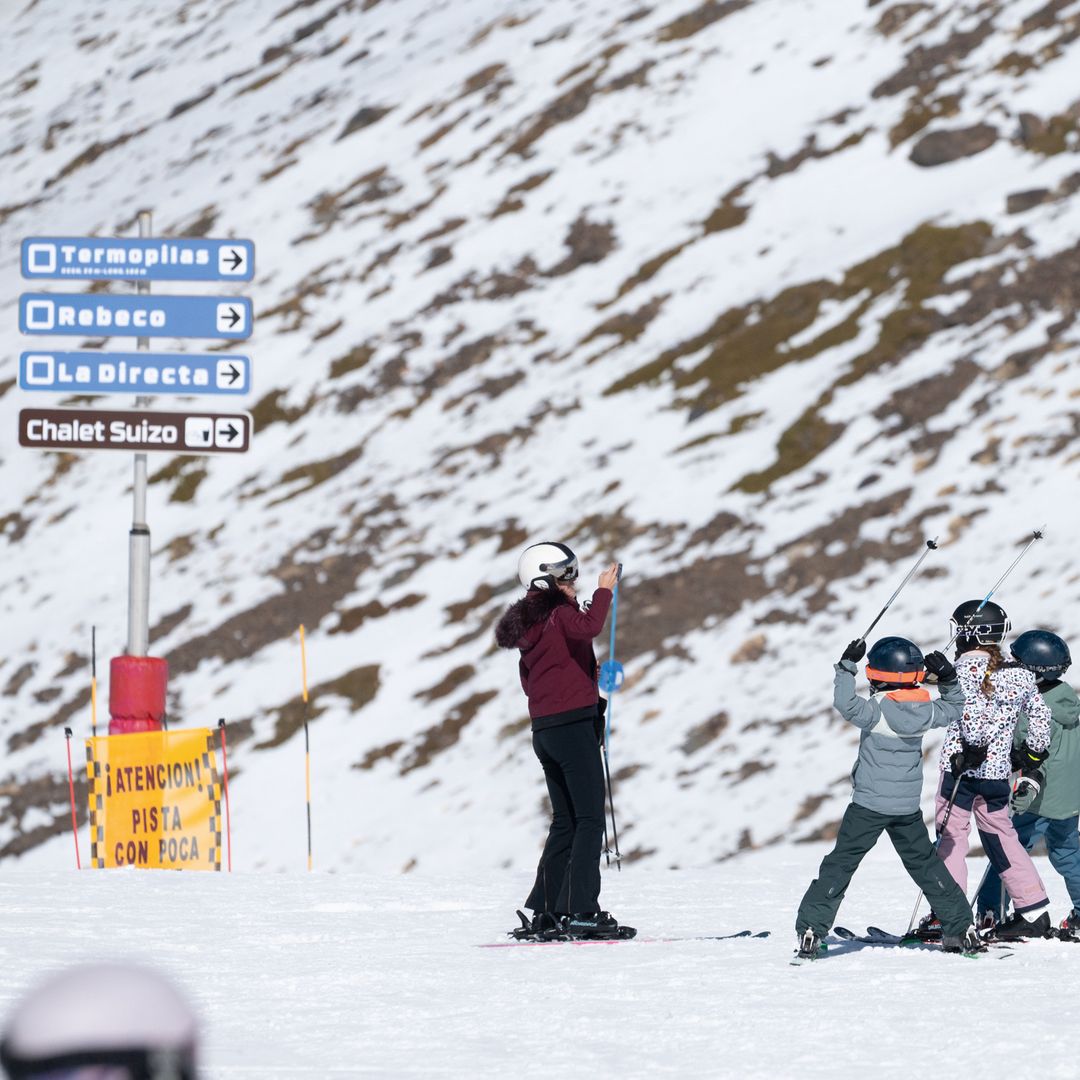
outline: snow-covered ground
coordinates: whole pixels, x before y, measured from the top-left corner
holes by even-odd
[[[590,1077],[889,1078],[934,1076],[989,1066],[1051,1078],[1076,1076],[1074,1025],[1080,1017],[1080,947],[1035,941],[973,960],[923,952],[844,945],[811,966],[791,967],[794,910],[826,847],[807,845],[752,854],[708,870],[678,872],[632,867],[604,877],[604,903],[646,937],[720,934],[746,928],[773,931],[769,939],[487,949],[476,945],[500,940],[529,884],[525,870],[478,877],[94,872],[9,872],[0,883],[5,929],[0,954],[5,974],[0,1000],[4,1011],[41,972],[82,959],[123,954],[158,965],[184,987],[204,1019],[206,1072],[209,1077]],[[916,892],[884,839],[855,878],[838,922],[861,930],[867,923],[903,930]],[[1060,879],[1040,860],[1058,921],[1069,908]],[[984,865],[973,858],[969,870],[974,878]]]

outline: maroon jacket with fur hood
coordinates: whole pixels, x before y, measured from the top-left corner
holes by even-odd
[[[522,686],[527,696],[533,731],[596,717],[598,700],[597,665],[592,641],[602,630],[612,599],[612,591],[598,587],[586,609],[557,589],[532,589],[504,613],[496,628],[496,641],[501,648],[518,648],[521,653],[519,668]]]

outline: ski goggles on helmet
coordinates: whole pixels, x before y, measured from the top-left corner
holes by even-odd
[[[557,582],[571,583],[577,580],[579,571],[577,556],[572,555],[565,559],[557,562],[540,563],[539,569],[543,573],[549,575]]]
[[[926,679],[926,670],[899,672],[893,672],[876,669],[867,665],[865,671],[867,678],[871,681],[901,684],[920,684]]]

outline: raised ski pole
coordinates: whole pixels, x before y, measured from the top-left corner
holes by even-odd
[[[1044,537],[1045,525],[1042,529],[1033,530],[1032,538],[997,581],[980,603],[976,611],[972,613],[965,622],[963,629],[969,628],[974,618],[988,602],[1035,543]],[[960,635],[961,627],[957,628],[942,651],[946,651]]]
[[[310,748],[308,720],[308,697],[305,628],[301,623],[299,630],[302,664],[302,679],[303,723],[305,743],[305,772],[306,794],[307,834],[307,868],[310,873],[313,867],[312,845],[311,810]]]
[[[231,815],[228,776],[226,722],[224,718],[219,718],[218,725],[221,738],[223,761],[223,787],[226,817],[227,855],[227,864],[228,872],[232,872],[231,857]]]
[[[937,537],[926,540],[926,547],[914,565],[901,582],[861,637],[861,640],[865,642],[874,628],[885,614],[902,591],[915,575],[923,562],[930,552],[937,549]]]
[[[619,846],[609,760],[609,747],[613,709],[614,694],[621,688],[624,678],[623,666],[615,658],[615,648],[619,584],[621,580],[622,564],[618,564],[616,582],[613,591],[611,628],[609,648],[609,659],[601,665],[600,678],[600,688],[608,694],[605,724],[605,734],[602,751],[607,792],[612,825],[612,832],[617,870],[621,871],[621,854]],[[606,824],[605,820],[605,856],[609,866],[611,852],[608,846]]]
[[[65,727],[64,731],[66,740],[69,781],[69,790],[73,833],[76,853],[77,869],[81,870],[81,861],[79,849],[78,832],[71,752],[71,745],[72,731],[70,727]]]
[[[961,777],[954,777],[954,786],[940,828],[936,830],[937,834],[932,848],[936,854],[948,822],[959,791],[961,781]],[[923,892],[920,888],[905,937],[912,933],[923,897]]]
[[[91,703],[92,737],[97,738],[97,691],[96,668],[96,626],[92,626],[92,667],[91,690]]]

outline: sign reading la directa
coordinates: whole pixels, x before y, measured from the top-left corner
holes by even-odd
[[[244,296],[165,295],[145,293],[25,292],[19,299],[19,331],[27,336],[55,336],[246,340],[254,330],[252,302]],[[29,237],[22,242],[21,269],[26,279],[81,279],[139,283],[155,281],[244,282],[253,280],[255,252],[252,241],[194,238]],[[236,396],[251,393],[252,363],[247,355],[108,351],[101,349],[58,351],[46,346],[20,354],[19,389],[34,393]],[[160,450],[176,454],[245,453],[251,444],[252,421],[248,412],[170,412],[142,409],[120,411],[75,408],[22,409],[19,419],[19,445],[40,449],[94,450],[99,449]]]

